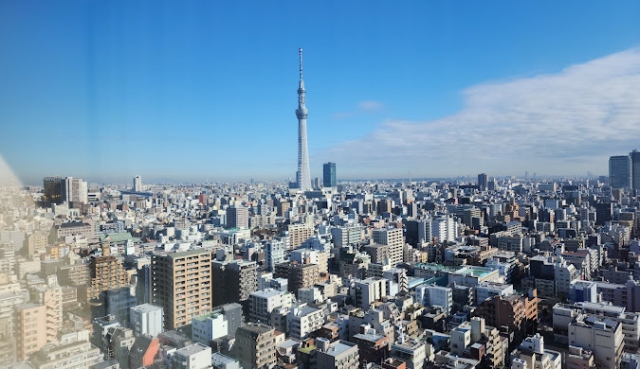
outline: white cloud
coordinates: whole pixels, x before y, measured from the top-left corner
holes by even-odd
[[[334,119],[342,119],[368,113],[379,111],[384,109],[384,105],[382,102],[370,100],[366,100],[359,102],[356,109],[352,111],[336,113],[333,116]]]
[[[585,174],[588,170],[605,174],[608,156],[628,153],[632,149],[640,146],[640,49],[631,49],[582,64],[571,66],[557,73],[473,86],[463,91],[464,108],[456,114],[432,121],[412,121],[392,120],[384,121],[373,132],[358,140],[342,143],[326,151],[322,156],[341,164],[344,171],[355,175],[398,174],[411,169],[415,176],[463,175],[484,171],[500,174],[519,174],[527,170],[547,174]],[[360,106],[376,107],[372,102],[362,102]]]

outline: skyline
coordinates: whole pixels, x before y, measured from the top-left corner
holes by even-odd
[[[188,182],[247,180],[284,181],[295,176],[296,143],[295,90],[297,83],[295,50],[302,47],[307,55],[308,103],[313,111],[307,126],[312,178],[321,177],[323,162],[336,162],[340,178],[405,178],[455,177],[484,172],[496,176],[536,171],[540,175],[606,174],[609,156],[625,154],[638,147],[640,128],[640,27],[637,23],[640,5],[632,1],[610,4],[584,3],[578,8],[567,3],[508,4],[502,3],[452,7],[438,3],[388,6],[384,4],[287,4],[277,8],[255,2],[251,12],[233,5],[193,3],[186,7],[168,3],[157,7],[116,2],[108,4],[71,3],[64,10],[40,1],[36,12],[23,3],[0,3],[0,47],[7,57],[0,60],[0,119],[4,128],[0,140],[0,156],[25,184],[40,184],[43,176],[76,176],[92,182],[127,182],[136,174],[152,182],[171,181]],[[297,8],[308,15],[305,22],[297,18]]]

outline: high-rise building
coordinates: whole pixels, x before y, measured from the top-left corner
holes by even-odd
[[[403,249],[404,243],[403,230],[398,228],[385,228],[383,229],[377,229],[372,232],[372,239],[374,243],[385,245],[389,246],[389,256],[392,267],[403,261]]]
[[[62,290],[58,283],[56,275],[47,276],[47,283],[35,285],[31,287],[31,292],[32,300],[45,307],[45,327],[39,327],[39,333],[45,335],[47,344],[56,342],[58,339],[58,334],[63,325],[63,315],[62,294]]]
[[[129,276],[120,261],[113,256],[100,256],[91,259],[89,267],[91,280],[91,284],[88,289],[87,296],[88,300],[97,299],[104,299],[104,296],[101,296],[102,293],[107,291],[114,290],[129,286]]]
[[[482,191],[486,191],[488,188],[488,176],[484,173],[480,173],[482,174],[478,174],[478,185],[480,190]]]
[[[17,357],[18,361],[22,361],[26,359],[32,354],[41,349],[47,342],[45,334],[41,334],[45,331],[46,321],[46,308],[44,305],[32,304],[25,304],[17,307],[15,316],[16,322],[16,337],[13,337],[16,341]]]
[[[631,161],[630,156],[623,155],[621,156],[611,156],[609,160],[609,185],[613,188],[629,188],[631,185]]]
[[[285,252],[286,244],[281,240],[275,240],[266,241],[264,245],[265,257],[265,266],[268,270],[273,272],[275,269],[275,265],[285,262]]]
[[[58,177],[46,177],[43,179],[44,195],[44,199],[46,203],[54,204],[58,204],[62,203],[62,178]]]
[[[164,325],[166,330],[172,330],[191,323],[192,318],[208,312],[212,309],[211,296],[212,281],[211,276],[211,252],[205,249],[198,249],[183,252],[154,254],[152,258],[152,272],[154,283],[153,304],[162,307],[164,311]]]
[[[227,228],[248,228],[249,224],[249,219],[248,208],[241,206],[232,206],[227,209],[226,213],[227,217]]]
[[[304,242],[313,236],[314,232],[314,228],[313,225],[306,223],[300,223],[296,224],[290,224],[288,227],[288,232],[290,240],[290,245],[291,249],[296,249]]]
[[[299,130],[298,139],[298,170],[296,174],[296,180],[297,188],[303,191],[308,191],[312,190],[308,152],[307,135],[307,130],[306,123],[308,114],[308,110],[305,105],[305,91],[303,78],[302,49],[299,49],[300,67],[300,78],[298,92],[298,107],[296,111],[296,115],[298,119],[298,126]]]
[[[138,175],[133,178],[133,191],[136,192],[141,192],[143,191],[143,187],[142,183],[141,176]]]
[[[633,189],[640,189],[640,153],[638,150],[634,150],[630,153],[631,165],[631,185]]]
[[[323,164],[323,186],[326,187],[336,187],[336,164],[331,162]]]
[[[83,181],[82,179],[70,177],[66,177],[61,183],[62,187],[62,201],[69,203],[88,203],[88,191],[87,182]]]
[[[212,277],[218,287],[213,290],[212,301],[214,306],[218,306],[227,303],[242,303],[248,300],[250,294],[257,290],[257,262],[244,260],[224,261],[215,260],[211,263],[212,271]]]

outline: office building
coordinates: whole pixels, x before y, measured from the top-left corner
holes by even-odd
[[[298,119],[298,169],[296,175],[296,187],[302,191],[308,191],[312,190],[308,152],[307,133],[307,124],[308,109],[306,109],[305,100],[305,90],[303,78],[303,71],[302,54],[303,50],[299,48],[300,68],[300,76],[298,92],[298,107],[296,111],[296,115]]]
[[[87,183],[81,179],[71,177],[67,177],[61,182],[62,188],[62,201],[64,202],[76,204],[86,204],[88,201],[88,190]]]
[[[323,164],[323,186],[326,187],[336,187],[336,164],[331,162]]]
[[[226,224],[227,228],[249,228],[249,217],[248,208],[241,206],[233,206],[228,208],[227,209],[227,220]]]
[[[334,247],[339,248],[346,246],[357,244],[362,242],[362,226],[358,224],[349,224],[342,226],[338,226],[331,228],[331,232],[333,244]]]
[[[478,186],[481,191],[486,191],[488,188],[488,176],[484,173],[480,173],[482,174],[478,174]]]
[[[138,175],[133,178],[133,188],[132,188],[134,192],[141,192],[143,191],[143,187],[142,183],[141,176]]]
[[[60,204],[63,202],[62,197],[62,178],[58,177],[46,177],[43,179],[44,195],[44,199],[45,203],[50,204]]]
[[[164,325],[166,330],[172,330],[190,323],[192,318],[211,311],[212,305],[211,255],[210,251],[203,249],[197,249],[183,252],[169,253],[157,253],[152,256],[152,273],[154,281],[153,304],[162,307],[164,312]]]
[[[630,153],[631,167],[631,185],[633,189],[640,189],[640,153],[638,150],[634,150]]]
[[[613,188],[631,188],[631,158],[627,155],[622,156],[614,156],[610,157],[609,162],[609,185]]]

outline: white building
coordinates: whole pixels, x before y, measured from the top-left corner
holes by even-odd
[[[569,325],[568,329],[569,345],[581,347],[584,349],[593,351],[596,362],[600,367],[611,369],[617,368],[622,356],[624,346],[622,328],[622,324],[609,319],[600,320],[596,317],[582,314],[576,317]]]
[[[549,350],[544,347],[544,338],[537,333],[535,336],[527,337],[520,345],[518,349],[512,356],[511,368],[528,369],[562,369],[562,357],[561,353],[553,350]]]
[[[387,296],[387,280],[382,278],[369,278],[362,280],[356,279],[350,291],[350,293],[356,306],[366,310],[368,309],[373,302],[381,299]]]
[[[265,263],[268,270],[273,272],[275,270],[275,266],[285,261],[285,252],[286,246],[283,241],[274,239],[269,241],[265,242],[264,246],[265,256]]]
[[[571,282],[580,278],[580,274],[574,265],[568,263],[559,256],[557,263],[556,261],[554,268],[555,277],[556,293],[561,295],[568,296],[571,288]]]
[[[479,305],[486,300],[492,297],[499,296],[508,296],[514,294],[513,284],[507,284],[491,282],[482,282],[476,286],[475,290],[476,294],[476,304]]]
[[[434,285],[424,285],[416,288],[416,297],[420,303],[426,306],[440,307],[446,315],[450,315],[453,303],[453,292],[451,288],[447,287],[442,287]]]
[[[268,290],[259,291],[251,293],[249,298],[250,300],[250,321],[256,323],[260,322],[266,324],[271,321],[271,312],[275,309],[283,307],[288,308],[292,306],[293,301],[293,297],[292,293],[273,289],[266,289]]]
[[[162,307],[149,304],[143,304],[141,305],[135,306],[130,309],[130,318],[131,328],[133,329],[135,336],[139,336],[147,334],[155,337],[163,331],[163,322],[164,316]]]
[[[306,304],[302,304],[291,309],[287,315],[287,330],[290,336],[299,339],[306,339],[310,333],[321,328],[324,324],[325,321],[324,310],[308,306]]]
[[[211,348],[199,343],[186,346],[175,351],[171,357],[171,369],[205,369],[212,368],[211,353]]]
[[[133,178],[133,191],[136,192],[142,192],[143,190],[141,176],[138,175]]]

